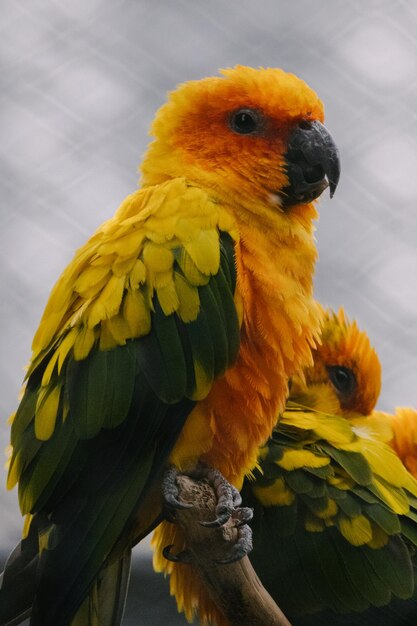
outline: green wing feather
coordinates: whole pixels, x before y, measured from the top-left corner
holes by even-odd
[[[47,522],[39,533],[40,554],[38,559],[32,542],[21,542],[27,557],[22,562],[37,560],[37,588],[33,590],[32,624],[68,624],[90,591],[92,595],[80,609],[79,617],[90,606],[99,572],[117,544],[128,530],[151,486],[160,479],[167,460],[184,423],[195,402],[206,395],[217,378],[237,359],[240,329],[234,303],[236,279],[233,224],[227,216],[199,190],[189,186],[181,179],[138,192],[125,201],[114,218],[102,226],[87,244],[80,249],[53,290],[34,342],[34,352],[22,401],[13,420],[11,432],[12,454],[9,471],[9,487],[18,482],[21,511],[34,516],[32,526],[39,515]],[[6,576],[10,583],[0,590],[0,608],[14,577]],[[113,558],[127,558],[122,544],[122,554]]]
[[[254,507],[253,534],[254,547],[251,560],[262,582],[294,624],[367,624],[366,620],[357,621],[357,615],[381,615],[381,622],[398,612],[400,625],[405,614],[413,615],[413,623],[417,623],[417,606],[413,598],[415,577],[412,561],[417,543],[416,482],[384,443],[355,428],[355,421],[306,409],[289,402],[285,412],[260,456],[260,470],[255,472],[254,479],[245,483],[243,493],[245,503]],[[348,621],[344,621],[343,613],[349,615]]]

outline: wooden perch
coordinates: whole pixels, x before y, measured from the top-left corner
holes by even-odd
[[[193,508],[176,511],[177,521],[187,539],[187,548],[193,556],[193,563],[213,600],[232,626],[291,626],[288,620],[262,585],[251,564],[248,557],[227,565],[217,564],[215,560],[227,557],[236,540],[237,532],[232,520],[220,529],[205,528],[197,522],[215,519],[216,498],[212,488],[203,481],[197,482],[182,475],[177,477],[180,501],[193,503]]]

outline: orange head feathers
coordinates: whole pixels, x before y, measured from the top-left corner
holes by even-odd
[[[321,334],[321,343],[313,352],[314,365],[303,370],[305,381],[298,377],[294,382],[291,393],[292,397],[298,394],[307,395],[307,399],[303,399],[303,403],[309,406],[315,405],[319,408],[323,398],[323,387],[328,388],[334,401],[333,412],[346,416],[360,415],[367,416],[372,412],[378,399],[381,387],[381,365],[376,352],[371,345],[369,338],[365,332],[359,329],[355,321],[350,322],[341,308],[337,314],[330,310],[325,312]]]
[[[191,182],[213,190],[222,198],[238,198],[241,204],[260,202],[275,208],[283,203],[280,192],[288,186],[286,155],[290,135],[300,124],[320,123],[320,133],[324,128],[321,124],[324,115],[322,103],[314,91],[296,76],[279,69],[254,69],[249,67],[238,66],[220,71],[222,75],[185,83],[170,94],[168,101],[158,112],[151,128],[151,134],[155,137],[142,164],[143,183],[147,185],[159,183],[170,177],[184,176]],[[309,172],[308,177],[324,177],[323,170]],[[331,182],[338,174],[326,172]]]

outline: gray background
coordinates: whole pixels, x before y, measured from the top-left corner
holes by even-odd
[[[396,405],[417,405],[417,302],[416,287],[417,267],[415,198],[417,191],[417,3],[411,0],[287,0],[187,0],[179,1],[157,0],[8,0],[1,3],[0,32],[1,87],[0,128],[0,212],[1,353],[0,358],[1,409],[0,450],[8,441],[7,416],[14,410],[25,363],[29,359],[31,341],[51,287],[75,250],[137,185],[137,167],[147,143],[147,129],[157,107],[178,82],[216,73],[218,67],[240,64],[280,66],[301,76],[319,93],[326,105],[326,123],[340,147],[343,169],[341,182],[333,201],[323,198],[317,236],[320,259],[316,275],[316,293],[323,304],[345,307],[369,333],[383,363],[384,382],[380,407],[389,411]],[[159,578],[145,573],[149,585],[132,594],[143,624],[177,624],[163,612],[168,605]],[[0,548],[5,553],[18,538],[21,524],[14,491],[10,494],[0,487]],[[138,566],[149,570],[149,552],[145,546],[138,556]]]

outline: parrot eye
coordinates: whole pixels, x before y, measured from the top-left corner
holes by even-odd
[[[327,367],[329,378],[331,382],[337,391],[344,395],[350,395],[356,389],[357,383],[355,375],[351,369],[341,366],[336,365]]]
[[[261,117],[257,110],[250,109],[241,109],[232,113],[230,120],[230,126],[232,130],[236,133],[241,134],[253,134],[258,131],[261,127]]]

